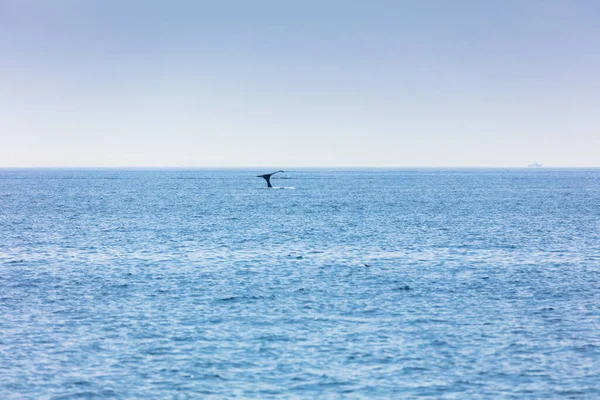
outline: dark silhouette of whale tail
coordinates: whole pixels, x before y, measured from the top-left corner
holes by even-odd
[[[270,180],[271,176],[277,173],[282,173],[285,171],[280,170],[269,174],[258,175],[257,177],[260,177],[266,180],[267,184],[267,187],[272,188],[272,186]]]

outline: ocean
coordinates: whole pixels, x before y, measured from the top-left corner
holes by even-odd
[[[149,170],[72,170],[46,169],[0,170],[0,399],[20,399],[353,398],[600,398],[600,169],[408,169],[298,169],[273,176],[273,190],[255,175],[271,170]]]

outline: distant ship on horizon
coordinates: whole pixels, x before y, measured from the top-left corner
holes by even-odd
[[[528,165],[528,167],[537,168],[542,167],[542,163],[541,165],[537,160],[533,163]]]

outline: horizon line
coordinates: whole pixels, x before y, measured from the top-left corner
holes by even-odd
[[[531,167],[528,165],[289,165],[285,166],[269,165],[209,165],[205,166],[183,165],[123,165],[111,166],[101,165],[97,166],[93,165],[77,165],[71,166],[67,165],[31,166],[16,166],[8,165],[4,166],[0,165],[0,169],[5,170],[28,169],[63,169],[67,170],[84,169],[172,169],[262,169],[278,168],[299,169],[322,169],[326,168],[343,169],[416,169],[420,168],[433,169],[465,169],[469,168],[480,169],[530,169],[534,170],[553,169],[599,169],[600,165],[593,166],[561,165],[556,166],[548,165],[543,165],[540,167]]]

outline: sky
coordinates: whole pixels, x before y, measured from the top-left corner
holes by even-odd
[[[0,167],[289,167],[525,166],[537,160],[545,166],[600,166],[600,2],[596,0],[411,0],[193,1],[111,0],[0,0]]]

